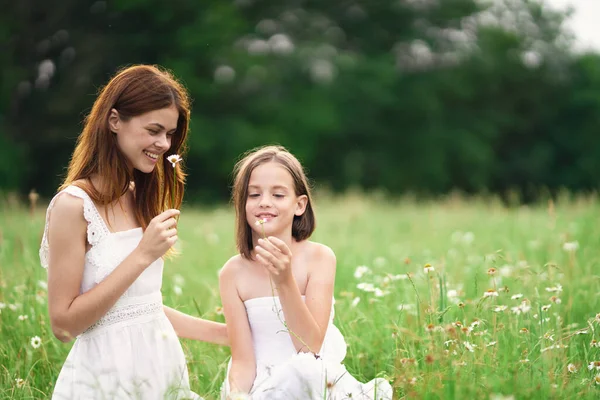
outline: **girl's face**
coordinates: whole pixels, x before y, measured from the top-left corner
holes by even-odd
[[[179,113],[173,104],[171,107],[151,111],[129,119],[125,121],[120,118],[117,111],[113,109],[109,117],[109,125],[111,129],[117,136],[117,143],[121,151],[126,157],[131,167],[145,173],[152,172],[156,164],[170,148],[173,134],[176,130]]]
[[[304,213],[308,199],[306,195],[296,196],[293,178],[287,169],[277,162],[271,161],[258,166],[252,171],[249,182],[245,209],[247,222],[251,227],[255,235],[262,236],[263,232],[268,236],[290,235],[294,216],[299,216]],[[257,221],[265,221],[261,226]]]

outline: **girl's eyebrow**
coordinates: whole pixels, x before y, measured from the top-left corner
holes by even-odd
[[[273,188],[271,189],[289,190],[289,189],[287,186],[283,185],[275,185],[271,187]],[[259,189],[262,188],[258,185],[254,185],[250,184],[252,185],[248,185],[248,189]]]
[[[272,189],[277,189],[288,190],[288,187],[284,185],[276,185],[272,187],[274,188]]]

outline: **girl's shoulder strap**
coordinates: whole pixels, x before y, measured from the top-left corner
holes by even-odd
[[[99,241],[110,233],[99,213],[94,203],[86,191],[81,188],[74,185],[70,185],[56,194],[50,202],[47,209],[44,231],[39,252],[42,267],[47,268],[49,260],[48,228],[50,219],[51,211],[57,199],[64,193],[83,199],[83,215],[88,224],[87,231],[87,241],[92,246],[96,245]]]

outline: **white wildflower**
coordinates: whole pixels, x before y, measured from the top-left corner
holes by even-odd
[[[177,154],[174,154],[167,157],[167,161],[171,163],[173,168],[175,168],[176,164],[182,161],[182,157],[181,156]]]
[[[588,370],[594,370],[592,369],[599,370],[600,370],[600,361],[592,361],[588,366]]]
[[[352,302],[351,305],[352,307],[356,307],[360,301],[360,297],[355,297]]]
[[[173,281],[176,285],[183,286],[185,285],[185,279],[182,275],[178,274],[175,274],[173,277]]]
[[[39,336],[35,336],[33,337],[32,337],[30,342],[32,347],[35,349],[39,348],[41,344],[41,339]]]
[[[176,296],[180,296],[182,294],[182,290],[181,286],[177,285],[174,285],[173,287],[173,291]]]
[[[24,320],[28,319],[28,315],[19,315],[18,318],[20,321],[24,321]]]
[[[477,347],[476,345],[466,341],[464,341],[463,344],[468,351],[470,352],[474,352],[475,347]]]
[[[572,252],[576,251],[579,247],[579,243],[576,241],[572,241],[574,242],[565,242],[563,245],[563,250],[568,252]]]
[[[548,292],[552,292],[559,293],[563,291],[562,285],[558,284],[555,286],[551,287],[547,287],[545,290]]]
[[[397,306],[397,310],[400,311],[408,311],[406,312],[414,311],[416,307],[415,306],[414,304],[400,304]]]
[[[523,294],[519,293],[520,294],[516,294],[512,296],[511,297],[512,300],[517,300],[522,298],[523,296]]]
[[[508,395],[504,396],[503,394],[497,394],[495,393],[490,395],[490,399],[488,400],[515,400],[515,396],[513,395]]]
[[[373,262],[374,266],[380,268],[384,267],[387,262],[387,260],[383,257],[377,257]]]
[[[261,218],[263,219],[259,219],[255,221],[255,225],[259,226],[264,224],[268,221],[267,220],[266,218]]]
[[[512,275],[512,271],[513,267],[509,265],[505,265],[501,267],[500,266],[499,272],[500,276],[505,277],[509,277]]]
[[[375,290],[374,284],[362,282],[356,285],[357,288],[366,292],[374,292]]]
[[[574,363],[570,363],[567,365],[567,369],[569,373],[575,373],[577,372],[577,368]]]
[[[363,277],[363,275],[370,273],[371,273],[371,271],[369,267],[362,265],[360,266],[359,266],[355,269],[354,276],[357,279],[359,279]]]

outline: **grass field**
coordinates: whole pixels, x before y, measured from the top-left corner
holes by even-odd
[[[329,245],[337,254],[336,322],[349,344],[345,363],[349,371],[363,382],[382,375],[392,380],[397,398],[458,399],[593,399],[600,397],[600,365],[589,364],[600,360],[600,303],[599,254],[600,242],[600,205],[595,197],[570,199],[565,195],[554,204],[507,208],[495,200],[450,198],[436,202],[421,203],[410,199],[391,202],[384,197],[348,195],[341,198],[317,197],[317,229],[312,239]],[[40,267],[38,251],[44,220],[43,206],[31,215],[27,208],[4,202],[0,209],[0,399],[47,399],[71,345],[54,339],[48,321],[44,270]],[[183,209],[179,224],[182,255],[166,263],[163,289],[164,303],[190,314],[221,321],[217,271],[233,253],[233,215],[229,206],[210,209]],[[183,340],[193,390],[208,399],[217,399],[229,354],[228,348]]]

